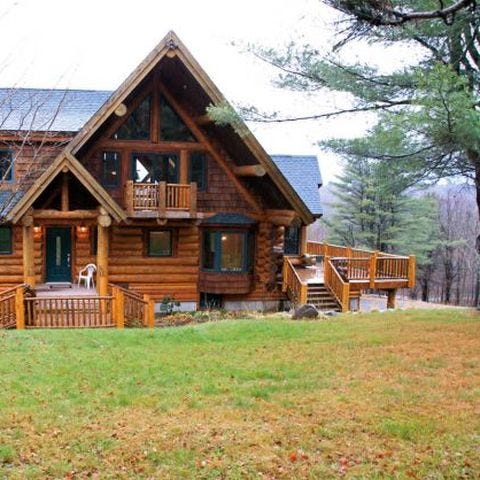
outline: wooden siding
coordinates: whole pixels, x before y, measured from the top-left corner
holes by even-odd
[[[247,214],[251,211],[250,207],[226,173],[217,163],[214,159],[208,156],[207,169],[207,183],[205,191],[198,191],[197,198],[197,207],[198,211],[207,212],[233,212]]]

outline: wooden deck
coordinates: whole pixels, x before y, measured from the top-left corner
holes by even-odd
[[[388,295],[388,306],[392,307],[395,303],[396,290],[400,288],[412,288],[415,284],[415,257],[397,255],[317,242],[308,241],[306,248],[306,253],[317,257],[317,265],[310,267],[302,267],[300,257],[285,257],[284,262],[282,288],[294,303],[301,304],[307,301],[309,290],[316,284],[324,284],[335,298],[341,307],[342,311],[349,311],[351,300],[358,300],[362,290],[375,289],[387,291]]]

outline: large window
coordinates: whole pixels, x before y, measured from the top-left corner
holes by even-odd
[[[189,175],[189,182],[196,182],[198,190],[202,191],[205,190],[206,184],[206,179],[207,157],[205,153],[201,152],[194,152],[190,154]]]
[[[117,152],[103,152],[102,159],[102,185],[109,187],[115,187],[119,185],[120,181],[120,154]]]
[[[163,230],[159,231],[148,231],[148,255],[158,257],[171,256],[173,255],[172,234],[172,230]]]
[[[162,94],[160,97],[160,139],[164,141],[179,141],[194,142],[196,140],[184,122],[169,104]]]
[[[150,97],[146,97],[139,105],[127,118],[126,120],[114,134],[112,138],[123,140],[150,140]]]
[[[245,272],[250,271],[252,266],[253,246],[253,236],[247,232],[223,231],[205,231],[203,238],[203,255],[202,266],[204,270],[208,270],[220,272]]]
[[[134,153],[132,156],[132,178],[135,182],[142,183],[156,183],[161,181],[165,181],[169,183],[178,183],[178,155],[174,154],[139,153],[138,153]]]
[[[7,226],[0,226],[0,254],[11,254],[12,252],[12,232],[11,227]]]
[[[0,181],[12,181],[13,177],[13,155],[12,151],[8,150],[0,150]]]

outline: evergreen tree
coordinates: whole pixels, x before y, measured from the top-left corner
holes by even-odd
[[[348,159],[344,160],[343,173],[333,185],[335,198],[333,213],[330,219],[325,220],[328,227],[328,237],[331,242],[401,254],[412,253],[416,255],[419,267],[426,266],[431,262],[432,252],[438,247],[438,209],[436,200],[431,196],[417,197],[407,194],[409,178],[387,168],[383,162],[364,159]]]

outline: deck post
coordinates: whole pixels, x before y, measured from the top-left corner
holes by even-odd
[[[145,304],[144,311],[144,326],[148,327],[149,328],[153,328],[154,326],[155,321],[154,314],[154,307],[155,303],[153,299],[150,299],[149,295],[145,294],[144,297]]]
[[[125,206],[127,213],[128,216],[133,216],[134,212],[134,185],[133,187],[134,181],[130,180],[126,182],[125,195]]]
[[[109,227],[111,224],[111,217],[102,211],[98,217],[97,254],[97,284],[98,294],[101,296],[107,296],[108,292],[108,266],[109,244],[108,245]]]
[[[374,251],[371,257],[370,258],[369,275],[370,283],[370,288],[374,288],[375,286],[376,271],[377,265],[377,261],[378,251]]]
[[[415,286],[416,274],[416,259],[415,255],[410,255],[408,261],[408,288],[412,288]]]
[[[387,292],[387,309],[395,309],[396,303],[396,293],[397,289],[389,289]]]
[[[158,195],[159,195],[158,200],[158,211],[159,217],[163,218],[166,217],[167,203],[167,184],[165,181],[161,181],[158,186],[159,190]]]
[[[328,254],[329,256],[328,247],[329,245],[328,244],[325,240],[323,243],[323,254],[324,258],[327,258]]]
[[[299,251],[300,255],[304,255],[307,254],[307,226],[303,224],[300,228],[300,233],[299,244],[300,242],[299,248],[300,246]]]
[[[22,228],[23,256],[23,269],[24,283],[28,284],[30,287],[34,288],[36,282],[34,264],[34,247],[33,224],[33,215],[26,215],[22,220],[23,227]]]
[[[113,311],[115,316],[114,321],[117,328],[123,329],[125,325],[125,300],[123,291],[117,287],[112,287],[112,293],[114,305]]]
[[[191,182],[190,185],[189,205],[190,211],[190,215],[193,219],[196,216],[197,212],[197,190],[198,190],[196,182]]]
[[[19,329],[25,329],[25,320],[24,297],[24,286],[18,286],[15,291],[15,306],[16,328]]]

